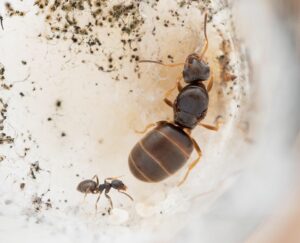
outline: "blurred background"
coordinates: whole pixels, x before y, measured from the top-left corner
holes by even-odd
[[[272,1],[235,1],[235,23],[238,25],[250,54],[252,63],[253,84],[258,88],[252,95],[251,102],[258,104],[252,116],[259,116],[253,119],[259,121],[256,125],[264,127],[259,134],[259,145],[248,151],[248,157],[255,161],[255,165],[242,175],[238,182],[215,203],[212,210],[203,217],[194,220],[192,224],[199,225],[194,230],[186,229],[177,242],[182,242],[186,237],[198,235],[198,242],[247,242],[251,243],[262,242],[300,242],[300,190],[299,186],[300,124],[299,94],[300,88],[300,24],[300,2],[296,0],[283,1],[274,0]]]

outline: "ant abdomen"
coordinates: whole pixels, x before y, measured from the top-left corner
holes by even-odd
[[[77,190],[82,193],[93,193],[97,190],[97,186],[98,186],[96,182],[92,180],[85,180],[81,182],[80,182],[78,186],[77,185]]]
[[[167,122],[162,122],[151,131],[135,145],[129,156],[129,167],[134,176],[143,181],[148,182],[159,182],[177,172],[186,162],[189,158],[193,150],[193,143],[190,137],[179,127]]]
[[[185,62],[184,68],[183,71],[183,78],[186,83],[189,83],[197,81],[203,81],[207,80],[210,76],[210,68],[208,64],[203,61],[197,54],[193,53],[188,56]]]

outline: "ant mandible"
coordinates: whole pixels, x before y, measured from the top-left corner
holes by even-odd
[[[150,127],[155,127],[140,140],[134,147],[130,153],[128,161],[130,170],[135,177],[146,182],[159,182],[170,176],[179,170],[188,160],[194,148],[196,149],[198,156],[189,166],[183,178],[178,185],[181,185],[186,179],[191,171],[200,160],[202,153],[200,148],[195,140],[191,136],[191,132],[198,124],[208,129],[216,131],[219,129],[219,121],[215,126],[206,124],[200,123],[205,117],[207,112],[209,99],[208,93],[211,89],[213,85],[213,76],[210,71],[210,66],[202,59],[208,48],[208,40],[206,31],[207,17],[205,13],[204,22],[204,29],[205,43],[200,53],[192,53],[186,59],[182,75],[184,80],[187,85],[183,88],[180,83],[181,78],[177,80],[176,86],[165,93],[164,103],[173,108],[174,114],[173,122],[161,121],[149,125],[142,131],[136,131],[139,133],[145,133]],[[160,62],[148,60],[147,59],[139,62],[149,62],[171,67],[176,67],[184,63],[174,64],[165,64]],[[179,93],[173,103],[168,97],[177,87]],[[202,83],[208,79],[207,87]]]
[[[110,213],[111,209],[113,209],[113,203],[111,197],[107,194],[109,193],[111,188],[115,189],[119,192],[125,195],[130,198],[133,202],[133,198],[130,195],[125,192],[127,189],[126,185],[120,180],[115,177],[106,178],[102,184],[99,183],[99,180],[97,174],[90,179],[80,182],[77,188],[78,191],[85,194],[85,198],[89,193],[94,194],[99,194],[95,204],[95,208],[97,212],[97,204],[103,191],[105,196],[109,201],[110,205],[110,208],[108,212]],[[93,180],[95,179],[96,181]]]

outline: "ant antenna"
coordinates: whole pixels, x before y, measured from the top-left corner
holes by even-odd
[[[205,43],[199,55],[199,59],[201,60],[206,52],[208,48],[208,40],[206,31],[207,19],[207,12],[205,12],[204,19],[204,30]],[[144,63],[146,62],[158,64],[167,67],[175,67],[182,66],[186,63],[180,63],[166,64],[160,61],[146,60],[140,60],[139,63]]]
[[[127,196],[131,201],[134,201],[134,199],[127,193],[123,191],[119,190],[118,191],[118,192],[123,194]]]
[[[122,177],[124,177],[124,175],[120,175],[122,176],[118,176],[105,178],[104,182],[107,183],[109,183],[113,181],[114,180],[116,180]]]
[[[114,180],[124,177],[124,175],[119,175],[121,176],[109,177],[104,180]]]
[[[206,11],[205,13],[204,20],[204,30],[205,42],[204,46],[201,51],[199,57],[200,61],[202,59],[208,48],[208,39],[206,30],[207,20],[208,15]],[[146,60],[140,60],[139,63],[153,63],[161,65],[168,67],[173,67],[182,66],[186,64],[184,63],[166,64],[160,61]]]
[[[208,48],[208,39],[206,30],[207,20],[208,15],[206,11],[205,13],[204,20],[204,30],[205,42],[204,46],[201,51],[200,53],[202,53],[199,56],[200,59],[202,59]]]
[[[161,65],[168,67],[175,67],[180,66],[186,64],[184,63],[169,64],[165,64],[159,61],[147,60],[140,60],[139,63],[153,63]]]

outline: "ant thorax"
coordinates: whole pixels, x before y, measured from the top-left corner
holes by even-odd
[[[175,123],[182,127],[192,129],[206,116],[209,101],[209,97],[206,89],[202,82],[193,82],[182,89],[175,101],[174,106],[174,119]]]

